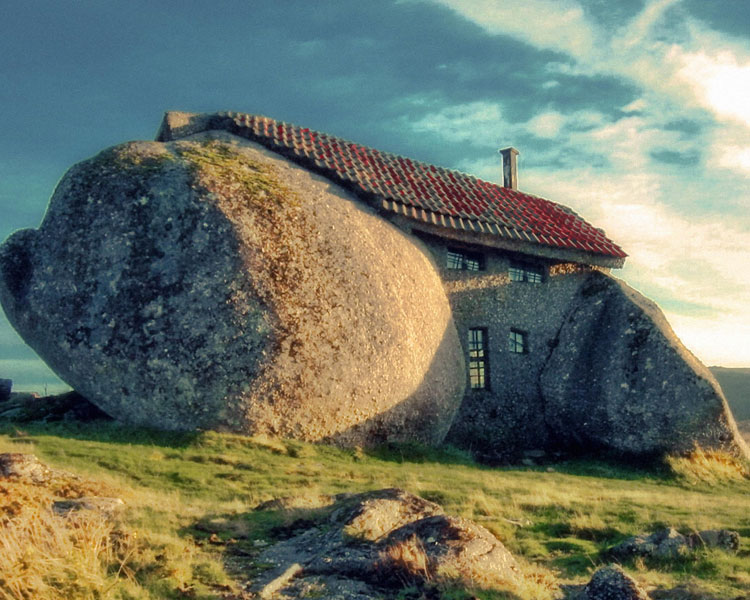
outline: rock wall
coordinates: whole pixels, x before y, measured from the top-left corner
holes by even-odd
[[[212,428],[354,444],[406,439],[438,444],[444,437],[464,390],[464,364],[446,295],[432,262],[419,243],[352,198],[349,193],[250,142],[219,133],[208,133],[191,140],[165,144],[137,142],[115,147],[71,169],[58,186],[40,229],[16,232],[0,249],[0,300],[13,326],[62,379],[112,416],[127,422],[173,429]]]

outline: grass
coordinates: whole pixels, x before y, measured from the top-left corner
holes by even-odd
[[[387,446],[373,451],[347,450],[333,447],[209,432],[194,434],[166,433],[102,422],[0,425],[0,452],[32,452],[50,466],[71,471],[98,482],[126,502],[126,508],[116,524],[47,521],[43,507],[49,498],[28,498],[29,523],[38,518],[39,547],[48,549],[49,569],[40,561],[40,574],[19,577],[51,586],[47,594],[19,592],[18,579],[10,578],[7,556],[0,551],[0,598],[117,598],[133,600],[164,598],[241,598],[241,584],[263,568],[254,562],[261,549],[276,538],[292,533],[321,495],[398,486],[441,504],[447,512],[474,520],[497,535],[522,564],[528,587],[512,593],[443,584],[439,594],[445,598],[545,598],[557,593],[553,578],[564,586],[585,584],[595,569],[609,562],[606,550],[628,536],[670,525],[685,533],[714,527],[738,530],[743,542],[737,555],[709,549],[675,561],[625,563],[624,568],[655,593],[679,586],[693,594],[680,597],[736,598],[750,595],[750,484],[742,465],[718,455],[697,452],[655,468],[588,459],[566,461],[542,467],[492,468],[476,464],[465,454],[453,449],[435,450],[412,445]],[[257,504],[282,496],[298,496],[308,500],[285,510],[253,511]],[[6,518],[0,545],[21,547],[8,536],[32,536]],[[401,598],[420,597],[409,582],[404,582]],[[405,548],[401,559],[419,561],[418,548]],[[56,546],[45,540],[45,528],[67,545]],[[62,584],[79,586],[54,596]],[[50,573],[70,573],[62,582]],[[81,547],[81,556],[70,549]]]

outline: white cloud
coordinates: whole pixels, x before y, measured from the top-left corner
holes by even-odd
[[[750,128],[750,61],[746,61],[741,64],[736,55],[724,50],[712,56],[704,51],[695,53],[681,53],[680,60],[684,65],[678,72],[678,76],[686,81],[703,104],[721,118],[729,118],[737,120]]]
[[[535,136],[543,138],[553,138],[557,136],[565,122],[565,117],[561,114],[557,112],[548,112],[537,115],[527,123],[527,130]]]
[[[746,348],[750,339],[750,319],[745,315],[738,315],[734,318],[728,319],[720,316],[712,319],[699,318],[666,312],[667,317],[675,332],[689,349],[700,348],[701,352],[698,357],[706,364],[712,366],[716,365],[727,367],[747,367],[748,361]]]
[[[537,47],[565,52],[575,55],[592,55],[597,47],[596,30],[586,18],[583,9],[573,0],[525,0],[521,2],[498,2],[494,0],[433,0],[437,3],[448,7],[493,33],[504,34]]]
[[[432,135],[439,138],[456,142],[470,142],[474,141],[491,142],[503,129],[503,120],[500,105],[486,102],[473,102],[438,109],[418,120],[407,124],[413,131]],[[422,106],[431,104],[429,100],[422,97],[415,97],[410,100],[413,104]],[[477,132],[481,132],[482,136],[478,139]]]

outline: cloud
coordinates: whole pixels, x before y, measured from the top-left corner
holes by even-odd
[[[676,74],[688,83],[702,104],[720,118],[734,119],[750,128],[750,60],[741,64],[737,56],[727,51],[721,51],[714,55],[702,51],[695,53],[680,53],[679,59],[683,65]]]
[[[569,53],[575,55],[592,55],[597,45],[596,31],[593,25],[588,21],[582,8],[575,2],[567,0],[524,0],[524,2],[498,2],[494,0],[433,0],[437,3],[447,7],[479,25],[491,33],[507,35],[536,47]]]
[[[427,134],[442,139],[457,142],[467,142],[474,143],[478,141],[488,143],[494,133],[502,131],[503,121],[501,109],[499,104],[480,101],[439,108],[408,124],[411,130],[417,133]],[[423,97],[415,97],[411,99],[412,104],[426,105],[431,102]],[[477,132],[482,132],[478,137]]]

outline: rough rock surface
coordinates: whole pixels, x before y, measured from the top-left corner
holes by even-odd
[[[34,455],[19,453],[4,453],[0,455],[0,478],[30,483],[36,485],[40,485],[46,483],[52,475],[52,471],[38,460]]]
[[[738,532],[724,529],[718,530],[704,530],[685,536],[671,527],[657,531],[650,535],[641,535],[628,538],[610,550],[611,554],[621,559],[626,559],[638,556],[643,557],[674,558],[687,555],[693,550],[701,548],[717,548],[731,552],[737,552],[740,546],[740,536]]]
[[[740,435],[722,392],[712,375],[680,342],[657,306],[621,281],[593,270],[584,279],[551,346],[551,350],[540,376],[540,389],[543,399],[546,426],[555,433],[550,441],[559,447],[605,448],[625,454],[647,455],[690,451],[697,445],[749,456],[747,447]]]
[[[442,283],[430,258],[417,241],[354,200],[348,192],[252,143],[219,132],[173,143],[135,142],[112,148],[72,168],[59,184],[40,229],[16,232],[0,249],[0,300],[12,325],[63,380],[110,415],[127,422],[173,429],[215,428],[250,434],[261,433],[312,440],[331,439],[355,445],[391,440],[441,442],[460,402],[465,383],[464,361]]]
[[[639,587],[637,583],[617,565],[610,565],[596,571],[584,589],[583,600],[649,600],[649,595]]]
[[[669,527],[647,536],[642,535],[629,538],[616,546],[610,551],[613,555],[624,559],[636,556],[645,556],[661,558],[675,558],[686,555],[689,551],[688,539],[673,528]]]
[[[332,498],[332,504],[305,530],[262,551],[256,562],[275,565],[256,579],[253,588],[261,597],[293,598],[302,588],[317,587],[325,590],[329,584],[336,586],[346,581],[347,598],[365,592],[353,582],[375,587],[402,586],[406,581],[420,586],[441,576],[457,577],[481,586],[514,586],[521,577],[515,560],[500,542],[484,528],[464,519],[445,515],[438,505],[398,489],[386,489],[360,494],[343,494]],[[372,598],[378,596],[371,589]]]
[[[12,380],[8,379],[0,379],[0,402],[3,402],[9,399],[11,395],[12,385]]]

